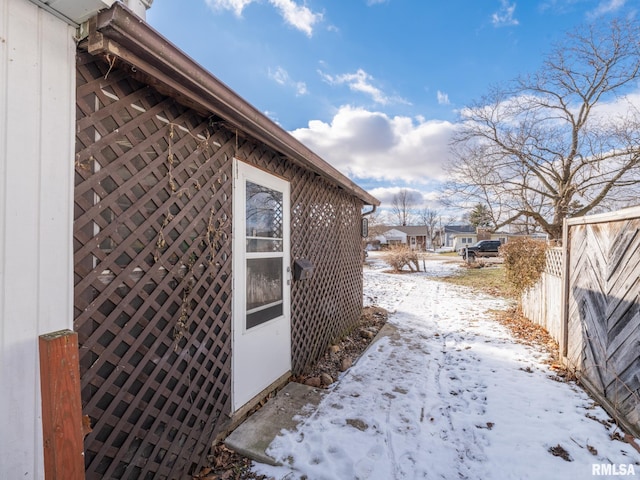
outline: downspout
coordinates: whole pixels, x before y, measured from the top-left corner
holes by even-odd
[[[377,206],[376,205],[372,205],[372,210],[367,212],[362,213],[361,216],[364,217],[372,214],[377,210]]]

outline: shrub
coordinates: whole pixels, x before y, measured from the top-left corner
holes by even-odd
[[[417,252],[404,245],[393,245],[389,250],[382,258],[397,272],[402,271],[406,265],[411,272],[420,271]]]
[[[500,253],[504,260],[504,264],[507,280],[513,287],[517,295],[519,295],[532,286],[539,280],[546,265],[546,254],[547,246],[545,242],[526,237],[509,240],[509,242],[500,247]]]

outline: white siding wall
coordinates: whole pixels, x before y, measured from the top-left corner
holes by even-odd
[[[391,229],[383,233],[386,241],[385,243],[398,243],[407,244],[407,235],[403,232],[395,229]]]
[[[25,0],[0,0],[0,479],[44,479],[37,337],[44,333],[72,327],[72,231],[75,100],[75,56],[74,29]]]

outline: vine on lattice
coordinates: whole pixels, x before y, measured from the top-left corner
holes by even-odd
[[[174,168],[176,164],[176,157],[173,150],[174,140],[176,133],[175,129],[179,128],[192,137],[197,142],[196,149],[204,152],[209,146],[210,135],[207,130],[204,140],[174,123],[168,123],[167,180],[170,192],[179,198],[185,195],[190,199],[192,187],[196,192],[201,190],[202,186],[197,178],[190,178],[186,184],[179,186],[174,173]],[[183,338],[187,330],[187,322],[191,312],[191,293],[195,284],[194,272],[197,262],[196,254],[192,254],[187,265],[181,264],[179,270],[185,273],[178,279],[181,284],[187,276],[191,276],[184,288],[180,310],[180,315],[174,327],[173,338],[175,342],[174,348],[177,349],[179,341]],[[226,217],[222,222],[216,222],[215,216],[216,211],[211,207],[205,227],[205,232],[201,238],[203,246],[208,253],[206,257],[206,267],[215,266],[220,268],[220,264],[214,264],[214,260],[221,247],[221,240],[228,238],[224,230],[227,225]],[[174,216],[168,210],[157,236],[154,261],[158,262],[161,258],[161,253],[167,246],[164,230],[173,219]],[[210,279],[213,272],[209,272]],[[222,183],[219,178],[218,183]]]

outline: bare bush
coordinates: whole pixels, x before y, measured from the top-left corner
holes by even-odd
[[[545,242],[527,237],[510,239],[509,242],[500,247],[500,253],[504,260],[504,264],[507,280],[513,287],[517,295],[519,295],[532,286],[539,280],[546,265],[546,254],[547,246]]]
[[[391,247],[389,251],[382,257],[397,273],[403,270],[405,266],[408,267],[411,272],[420,271],[419,265],[419,261],[417,252],[404,245],[397,245]]]

